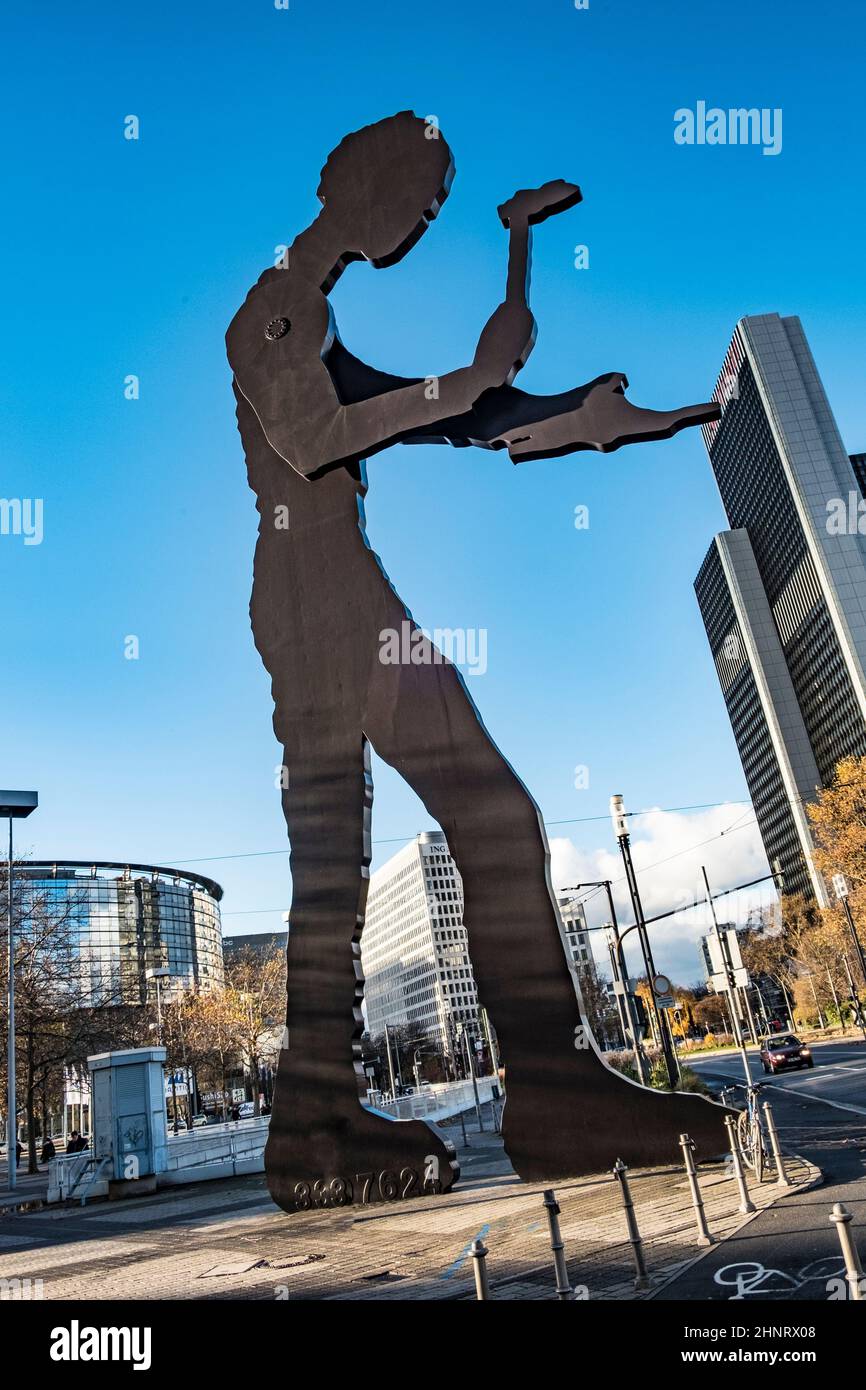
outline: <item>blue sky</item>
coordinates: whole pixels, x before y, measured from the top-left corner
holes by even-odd
[[[517,188],[564,176],[582,185],[585,203],[537,230],[533,287],[539,342],[520,384],[547,393],[623,369],[635,401],[664,408],[708,396],[737,317],[771,310],[801,315],[849,449],[866,447],[861,395],[866,295],[862,264],[862,12],[852,4],[732,0],[723,6],[593,0],[585,12],[564,1],[420,5],[250,1],[73,7],[50,2],[7,20],[3,80],[5,321],[0,396],[5,424],[0,496],[45,499],[42,545],[0,536],[4,647],[2,785],[38,787],[42,801],[21,842],[34,855],[194,863],[225,884],[226,930],[273,929],[290,897],[285,857],[203,860],[283,848],[268,683],[252,645],[247,614],[256,518],[235,423],[222,334],[250,285],[314,212],[318,169],[343,133],[405,106],[437,118],[456,155],[457,177],[441,218],[402,265],[384,272],[353,266],[332,297],[344,340],[382,368],[425,374],[464,364],[504,285],[506,241],[494,209]],[[371,462],[367,529],[401,595],[424,625],[488,630],[488,672],[468,679],[487,725],[552,822],[606,815],[609,793],[621,790],[633,809],[741,801],[745,786],[691,588],[696,569],[724,517],[698,432],[663,443],[513,467],[502,453],[396,448]],[[674,110],[697,103],[783,109],[783,151],[675,145]],[[391,773],[378,768],[375,839],[397,842],[429,824],[423,809]],[[554,827],[569,868],[611,849],[607,819]],[[751,846],[717,868],[732,881],[761,858]],[[700,813],[672,827],[684,847],[706,837]],[[693,975],[694,950],[671,938],[668,965]],[[635,839],[653,863],[653,821],[634,821]],[[124,400],[124,377],[140,376],[140,400]],[[140,117],[140,140],[122,138],[126,115]],[[589,246],[590,269],[573,268],[575,245]],[[575,506],[589,506],[589,530],[574,530]],[[124,659],[124,638],[139,637],[139,660]],[[663,891],[688,893],[695,870],[686,874]],[[574,788],[575,765],[587,765],[589,788]],[[379,843],[377,863],[399,845]]]

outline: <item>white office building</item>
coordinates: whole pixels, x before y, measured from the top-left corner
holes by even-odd
[[[583,902],[566,894],[559,897],[558,902],[563,932],[565,951],[569,964],[580,972],[595,972],[595,967]]]
[[[371,876],[361,951],[368,1029],[373,1038],[381,1034],[385,1025],[411,1024],[421,1034],[435,1036],[446,1051],[450,1051],[457,1026],[462,1023],[473,1031],[478,1017],[478,999],[463,921],[463,892],[461,878],[441,830],[421,833]]]
[[[453,1051],[459,1025],[465,1025],[472,1034],[478,1030],[479,1004],[463,919],[463,891],[461,878],[442,831],[422,832],[371,876],[361,948],[368,1032],[374,1037],[381,1035],[386,1025],[410,1024],[421,1033],[436,1037],[445,1051]],[[565,895],[558,899],[564,949],[569,965],[578,972],[596,973],[584,908],[578,898]]]

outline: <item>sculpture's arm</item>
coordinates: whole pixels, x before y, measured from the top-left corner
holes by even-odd
[[[404,439],[436,437],[436,427],[470,415],[480,398],[491,391],[503,392],[526,362],[536,339],[536,326],[528,304],[531,258],[531,226],[576,205],[582,198],[578,186],[557,179],[537,189],[521,190],[497,210],[510,235],[505,298],[482,329],[472,366],[437,377],[407,379],[376,372],[349,354],[335,334],[324,360],[341,400],[336,415],[317,423],[307,447],[296,445],[292,464],[310,478],[346,462],[371,455]],[[441,436],[455,443],[483,442],[471,428],[465,441],[462,430]]]
[[[557,398],[533,398],[510,384],[484,392],[468,411],[446,416],[440,406],[433,421],[401,435],[398,443],[434,443],[455,445],[486,444],[504,429],[513,427],[527,418],[536,419],[544,415],[548,404],[555,405]],[[404,378],[376,369],[358,358],[336,337],[324,361],[342,403],[349,404],[370,400],[385,393],[420,384],[432,386],[436,378]]]
[[[582,197],[579,187],[563,180],[554,180],[536,189],[520,190],[498,208],[500,219],[509,232],[509,248],[505,303],[503,307],[510,318],[515,333],[521,333],[523,340],[522,350],[508,379],[509,383],[527,360],[536,341],[537,327],[529,306],[529,297],[531,273],[532,226],[576,205]]]
[[[516,370],[525,338],[525,323],[513,315],[509,304],[499,305],[482,332],[472,365],[442,375],[410,380],[379,372],[353,357],[334,334],[320,364],[330,381],[274,376],[269,380],[244,371],[236,377],[238,388],[253,407],[271,447],[305,477],[313,479],[336,467],[356,463],[419,431],[434,429],[438,423],[468,414],[477,400],[492,389],[503,386]]]
[[[486,387],[500,387],[511,381],[528,356],[535,339],[535,323],[528,306],[531,264],[531,226],[578,203],[582,195],[576,185],[557,179],[537,189],[520,191],[497,209],[499,217],[510,233],[505,299],[491,317],[482,333],[473,366],[492,367],[494,380],[487,380]],[[383,372],[364,363],[348,350],[334,331],[324,360],[343,404],[358,403],[389,392],[435,382],[435,378],[406,378]],[[501,381],[503,362],[510,368]],[[448,383],[450,377],[443,377],[438,384]]]

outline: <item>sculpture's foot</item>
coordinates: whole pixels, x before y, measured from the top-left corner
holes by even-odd
[[[308,1105],[297,1088],[278,1084],[265,1154],[266,1183],[275,1202],[287,1212],[391,1202],[449,1191],[460,1174],[454,1146],[422,1120],[396,1121],[371,1112],[349,1099],[315,1096]]]
[[[668,438],[683,429],[718,419],[721,408],[713,401],[669,411],[657,411],[634,406],[623,394],[628,382],[623,373],[609,373],[580,388],[563,396],[563,403],[570,399],[575,403],[564,412],[502,432],[496,443],[507,446],[510,458],[515,463],[543,457],[555,457],[585,449],[609,452],[626,444]]]
[[[503,1114],[503,1135],[506,1152],[516,1172],[524,1181],[537,1183],[608,1171],[619,1157],[629,1166],[653,1166],[681,1163],[679,1136],[686,1132],[697,1146],[697,1156],[703,1160],[728,1151],[725,1115],[735,1113],[698,1095],[663,1092],[633,1084],[599,1061],[590,1078],[581,1072],[572,1089],[548,1086],[536,1075],[522,1080],[510,1067],[506,1072],[507,1098]]]

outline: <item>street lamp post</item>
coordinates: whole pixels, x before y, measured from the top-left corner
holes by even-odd
[[[634,1010],[632,996],[628,986],[628,973],[612,892],[611,879],[579,884],[564,891],[575,891],[589,887],[604,887],[607,895],[610,918],[610,936],[609,945],[611,964],[615,984],[621,985],[621,993],[617,992],[617,997],[622,1000],[628,1032],[631,1037],[634,1059],[639,1079],[642,1084],[647,1085],[645,1059],[638,1034],[638,1025]]]
[[[843,962],[850,990],[850,998],[855,1017],[855,1023],[859,1024],[864,1037],[864,1041],[866,1041],[866,1021],[863,1016],[858,994],[854,982],[847,955],[847,953],[843,953]]]
[[[146,970],[145,975],[148,980],[153,979],[156,983],[157,1009],[157,1042],[160,1047],[163,1043],[163,1022],[161,988],[163,979],[170,977],[171,973],[168,968],[150,968]],[[173,1120],[173,1133],[178,1134],[177,1103],[176,1087],[174,1066],[172,1062],[171,1077]]]
[[[670,1089],[675,1090],[678,1077],[678,1068],[664,1011],[659,1006],[655,989],[656,972],[630,850],[630,839],[622,795],[617,794],[610,798],[610,809],[614,830],[622,857],[647,976],[652,1007],[664,1056]]]
[[[392,1098],[393,1100],[397,1100],[397,1089],[389,1036],[388,1026],[385,1022],[384,1029],[384,1036]]]
[[[482,1008],[481,1012],[482,1024],[486,1038],[491,1063],[492,1075],[495,1085],[499,1087],[499,1061],[498,1054],[494,1038],[486,1008]]]
[[[735,977],[727,941],[721,933],[716,915],[705,866],[701,866],[706,890],[706,899],[709,906],[726,982],[726,991],[735,1042],[739,1050],[744,1068],[745,1078],[747,1087],[752,1084],[748,1055],[741,1028],[736,999]]]
[[[471,1041],[465,1022],[461,1020],[457,1025],[458,1035],[461,1039],[464,1053],[473,1087],[474,1099],[476,1114],[480,1132],[484,1129],[479,1092],[472,1048],[474,1043],[474,1037]]]
[[[413,1071],[414,1075],[416,1092],[420,1092],[421,1088],[420,1069],[420,1059],[423,1054],[417,1046],[413,1053]]]
[[[771,1030],[764,995],[756,979],[755,986],[759,1001],[764,1024],[764,1029],[765,1035],[769,1035]]]
[[[7,926],[8,972],[7,998],[8,1020],[7,1065],[8,1071],[7,1142],[7,1172],[9,1190],[15,1190],[17,1180],[17,1117],[14,973],[15,954],[14,947],[13,876],[13,820],[27,818],[38,806],[38,794],[34,791],[0,791],[0,814],[9,820],[7,875]]]
[[[853,917],[848,900],[848,884],[844,874],[836,874],[831,877],[836,898],[841,901],[847,920],[865,983],[866,983],[866,960]]]
[[[156,984],[157,1008],[157,1042],[161,1047],[163,1040],[162,1036],[163,1028],[161,985],[163,979],[170,978],[171,974],[170,969],[163,967],[161,968],[150,968],[145,971],[146,978],[155,980]]]

